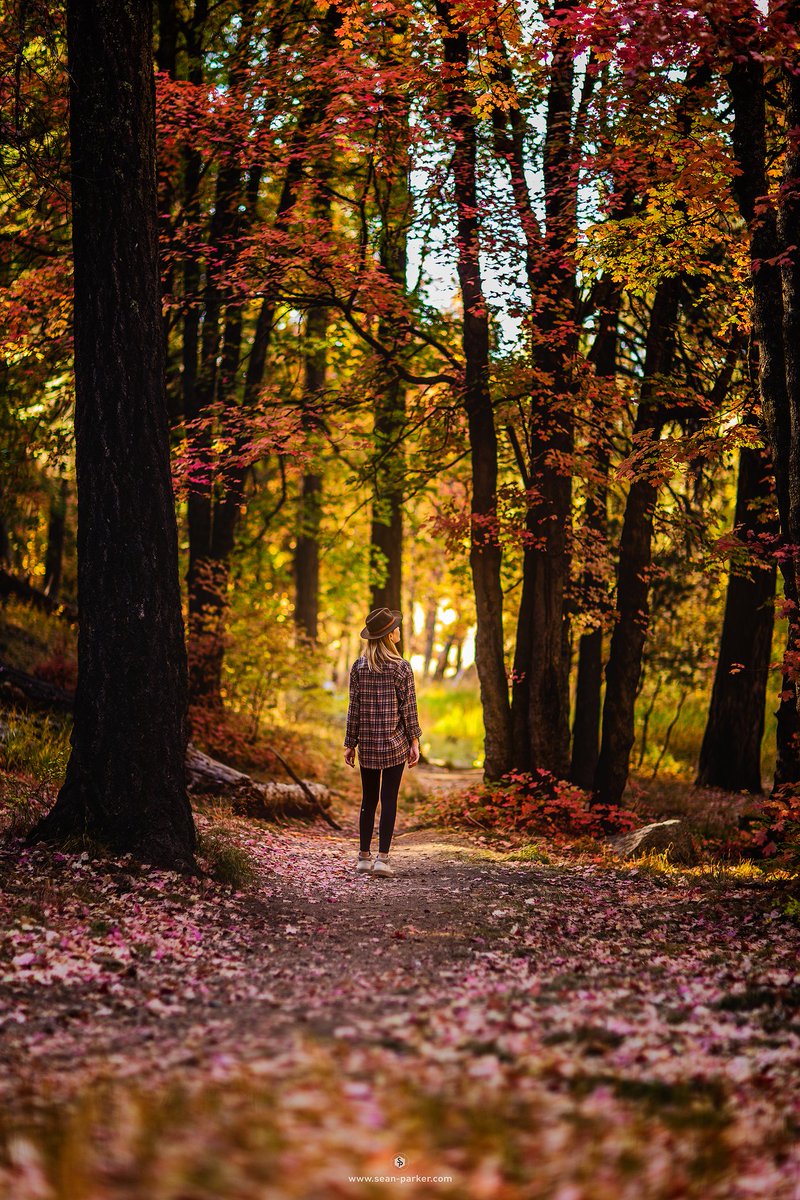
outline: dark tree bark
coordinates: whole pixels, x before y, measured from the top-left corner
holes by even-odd
[[[469,52],[467,33],[458,27],[450,0],[437,0],[436,10],[445,30],[443,40],[445,106],[454,142],[453,163],[457,212],[458,273],[463,307],[462,335],[465,366],[464,403],[468,420],[472,475],[470,559],[477,615],[476,659],[485,729],[484,778],[495,781],[508,772],[512,763],[510,708],[503,639],[503,596],[501,582],[501,553],[497,525],[497,489],[498,451],[489,381],[489,323],[480,270],[477,207],[477,133],[472,94],[465,86]]]
[[[545,198],[545,239],[530,282],[535,324],[534,364],[547,383],[532,399],[529,441],[530,481],[540,494],[527,511],[526,528],[533,541],[525,548],[512,703],[515,767],[525,770],[545,769],[564,779],[569,771],[569,636],[566,604],[570,573],[574,380],[571,365],[576,350],[576,285],[573,261],[576,233],[576,175],[573,162],[572,119],[575,72],[575,43],[564,25],[556,34],[551,65],[543,159]]]
[[[302,477],[298,508],[297,538],[294,559],[295,599],[294,621],[297,627],[311,643],[316,643],[318,635],[319,585],[319,533],[321,520],[323,477],[316,468],[305,468]],[[316,425],[314,408],[325,388],[327,367],[326,339],[329,320],[328,309],[315,306],[308,311],[306,330],[304,405],[302,414],[305,431],[311,435]]]
[[[45,577],[44,592],[54,601],[58,599],[60,589],[63,565],[68,487],[67,479],[62,475],[50,497],[47,544],[45,556]]]
[[[541,383],[533,388],[524,426],[525,448],[514,442],[518,465],[529,498],[526,522],[527,543],[523,555],[523,581],[517,625],[511,708],[514,766],[525,771],[543,768],[561,777],[567,774],[569,755],[569,635],[566,605],[570,568],[572,412],[573,404],[572,361],[576,350],[576,289],[574,259],[576,225],[574,151],[572,121],[575,72],[574,40],[566,23],[555,25],[542,165],[544,178],[544,230],[539,227],[526,176],[527,131],[521,107],[511,104],[507,112],[495,111],[494,149],[507,165],[514,202],[525,239],[527,276],[532,314],[532,364]],[[513,96],[515,88],[512,72],[499,27],[492,31],[497,74]]]
[[[111,848],[175,868],[192,868],[195,834],[184,778],[187,688],[164,381],[158,262],[152,28],[150,0],[69,0],[67,11],[73,225],[76,410],[75,421],[78,524],[79,669],[71,753],[65,782],[53,809],[32,832],[31,840],[57,840],[88,834]]]
[[[582,634],[579,641],[570,779],[584,790],[591,790],[598,760],[603,672],[602,657],[603,627],[598,623],[597,627]],[[602,303],[597,333],[590,356],[597,379],[607,386],[613,385],[616,369],[619,318],[623,291],[617,283],[611,283]],[[606,541],[609,456],[607,441],[601,435],[596,451],[595,466],[597,481],[587,487],[584,520],[588,532],[598,545]],[[602,584],[590,566],[584,574],[582,589],[585,595],[599,594]],[[596,412],[599,429],[602,414]],[[601,402],[607,393],[601,391]]]
[[[634,708],[649,620],[649,570],[652,558],[653,523],[658,490],[650,478],[640,476],[630,483],[620,543],[615,610],[616,620],[611,639],[602,722],[602,737],[594,783],[594,802],[604,804],[620,804],[627,782],[630,752],[634,742]],[[672,368],[681,284],[680,277],[670,277],[659,283],[654,299],[647,339],[644,369],[633,440],[640,445],[646,439],[658,440],[667,409],[660,393]]]
[[[774,619],[776,568],[773,561],[770,565],[756,564],[744,571],[732,562],[730,572],[718,659],[705,731],[700,753],[697,785],[761,793],[761,748]],[[773,494],[768,459],[761,450],[743,447],[740,452],[734,528],[743,540],[759,532],[777,532],[758,518]]]
[[[800,334],[798,267],[800,152],[795,137],[787,138],[781,214],[768,196],[765,71],[757,9],[749,7],[747,12],[738,11],[726,28],[732,56],[727,78],[734,109],[733,150],[740,171],[731,184],[750,236],[752,295],[751,309],[753,341],[758,349],[758,378],[762,422],[774,472],[781,537],[794,551],[780,560],[785,596],[790,606],[787,653],[794,654],[800,640],[797,613],[797,548],[800,544],[800,382],[797,339]],[[793,695],[794,711],[785,697],[778,710],[777,761],[774,785],[800,780],[797,704],[800,700],[795,683],[787,671],[783,691]],[[800,83],[795,72],[786,72],[787,100],[786,129],[794,129],[800,122]],[[795,1],[787,7],[786,20],[797,21],[800,9]]]

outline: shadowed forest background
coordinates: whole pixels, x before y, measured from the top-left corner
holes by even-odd
[[[270,895],[295,935],[284,854],[343,905],[341,953],[359,937],[338,872],[351,849],[327,831],[350,831],[361,792],[342,760],[349,671],[367,611],[380,606],[403,610],[401,651],[414,667],[422,730],[420,770],[406,773],[400,800],[409,871],[441,870],[441,849],[413,851],[420,830],[546,887],[524,902],[615,910],[617,900],[567,896],[575,870],[602,890],[634,859],[632,904],[657,904],[636,888],[675,888],[736,909],[735,921],[781,919],[760,948],[781,978],[737,976],[756,1009],[765,987],[778,988],[775,1056],[785,1085],[797,1046],[797,982],[790,969],[800,845],[796,576],[800,558],[800,5],[793,0],[678,3],[456,0],[315,3],[248,0],[6,2],[0,6],[0,756],[10,921],[3,982],[18,1014],[63,975],[36,956],[51,905],[79,903],[62,873],[93,871],[84,902],[103,905],[116,870],[156,921],[164,886],[202,928],[198,896],[226,958],[214,897],[238,897],[244,931]],[[709,1140],[689,1167],[627,1194],[623,1149],[605,1192],[592,1190],[589,1158],[573,1196],[787,1195],[795,1159],[786,1148],[751,1167],[764,1192],[727,1190],[731,1146],[709,1116],[724,1094],[705,1078]],[[527,1195],[523,1168],[487,1167],[479,1147],[466,1164],[472,1195]],[[52,1148],[31,1151],[54,1197],[85,1194]],[[425,890],[410,881],[400,941],[417,938]],[[510,1112],[485,1137],[529,1162]],[[0,1180],[22,1187],[12,1120]],[[481,906],[506,874],[459,882]],[[185,1195],[262,1195],[240,1179]],[[607,1030],[587,1053],[611,1053],[630,1031]],[[477,944],[510,907],[475,914]],[[118,918],[98,909],[90,936],[111,937]],[[683,946],[708,934],[690,921],[666,945]],[[779,1087],[772,1098],[788,1143],[794,1129]],[[586,929],[585,960],[595,971],[605,952]],[[174,1013],[163,993],[147,993],[153,1019]],[[697,1113],[681,1091],[646,1099]],[[23,1062],[27,1034],[14,1030],[8,1061]],[[58,1038],[60,1017],[40,1013],[43,1039]],[[452,1137],[467,1145],[482,1100]],[[274,961],[291,975],[291,946],[280,944]],[[521,937],[529,906],[500,941]],[[488,1054],[477,1030],[465,1057]],[[667,1159],[679,1124],[664,1119]],[[610,1105],[640,1103],[624,1086]],[[551,1181],[569,1178],[555,1153]],[[129,1195],[111,1171],[109,1195]]]

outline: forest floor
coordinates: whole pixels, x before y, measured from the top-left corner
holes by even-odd
[[[255,1200],[387,1195],[550,1200],[670,1200],[800,1197],[800,929],[761,879],[699,868],[651,869],[523,848],[499,853],[468,834],[410,828],[401,815],[392,855],[397,873],[389,880],[354,874],[357,811],[347,810],[343,830],[199,816],[200,831],[246,852],[255,874],[237,889],[217,882],[7,842],[0,851],[0,1197],[16,1200]],[[424,786],[447,786],[431,771]]]

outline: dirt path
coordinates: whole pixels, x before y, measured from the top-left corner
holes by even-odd
[[[39,1167],[41,1189],[25,1191],[13,1152],[0,1167],[0,1184],[13,1199],[140,1197],[189,1200],[386,1194],[387,1185],[351,1181],[350,1175],[410,1171],[451,1176],[451,1182],[403,1184],[402,1194],[603,1200],[622,1197],[754,1197],[797,1200],[800,1054],[799,928],[767,903],[758,885],[561,862],[549,865],[494,857],[466,836],[397,829],[394,878],[379,880],[353,873],[356,813],[340,835],[319,829],[274,830],[239,821],[229,828],[258,864],[258,880],[240,893],[122,864],[101,870],[78,858],[10,847],[2,852],[4,929],[0,950],[4,1127]],[[106,1190],[42,1191],[69,1143],[77,1112],[83,1135],[106,1149],[94,1168]],[[127,1096],[146,1086],[154,1106],[149,1182],[130,1165],[149,1110],[145,1104],[125,1138],[119,1131]],[[183,1146],[187,1164],[211,1150],[217,1147],[207,1182],[170,1184],[161,1156]],[[99,1109],[97,1075],[112,1091]],[[248,1148],[253,1129],[261,1130],[261,1150]],[[192,1099],[166,1102],[178,1086]]]

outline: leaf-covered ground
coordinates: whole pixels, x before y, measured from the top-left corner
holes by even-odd
[[[796,1200],[800,1175],[800,928],[777,907],[763,883],[677,871],[659,873],[551,855],[548,862],[497,855],[463,835],[402,831],[396,840],[394,879],[355,876],[353,815],[344,833],[227,821],[228,835],[246,847],[259,869],[255,882],[239,892],[220,884],[12,844],[2,850],[0,1194],[16,1200],[213,1200],[386,1195],[593,1200],[742,1197]]]

